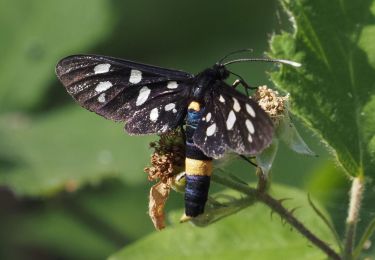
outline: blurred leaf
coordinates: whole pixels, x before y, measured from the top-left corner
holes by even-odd
[[[0,42],[1,55],[0,66],[0,111],[26,109],[34,107],[40,100],[50,81],[54,78],[54,67],[59,59],[74,52],[79,52],[93,45],[100,39],[104,38],[109,26],[111,17],[109,2],[104,0],[84,1],[26,1],[18,0],[12,1],[0,0],[0,28],[2,40]]]
[[[310,245],[297,231],[291,231],[289,225],[282,225],[280,218],[275,214],[270,218],[270,209],[260,204],[253,206],[214,224],[204,228],[200,228],[187,224],[177,224],[161,232],[156,232],[110,256],[110,260],[125,259],[268,259],[323,259],[325,254]],[[284,203],[289,209],[296,206],[307,205],[295,212],[298,218],[303,219],[305,225],[313,229],[315,234],[325,239],[329,243],[333,241],[331,235],[326,227],[307,204],[307,198],[306,194],[296,189],[274,185],[273,192],[280,198],[290,197],[295,199]],[[175,213],[173,219],[177,220],[182,214],[182,210]]]
[[[369,249],[370,246],[371,248],[371,238],[373,235],[375,231],[375,218],[373,218],[370,222],[366,228],[366,230],[362,235],[353,253],[353,259],[358,259],[358,257],[362,252],[364,250]]]
[[[113,252],[148,233],[155,230],[146,212],[148,203],[148,185],[143,184],[132,186],[123,183],[118,179],[110,178],[105,180],[98,186],[86,186],[77,192],[62,193],[47,199],[18,199],[0,190],[0,229],[4,232],[0,233],[0,252],[4,254],[4,259],[18,259],[33,258],[27,254],[36,250],[71,259],[103,259]],[[25,257],[11,257],[15,253]],[[169,201],[175,207],[176,203]]]
[[[283,66],[279,72],[272,73],[272,78],[276,85],[285,90],[290,92],[293,104],[291,108],[322,136],[327,143],[332,147],[339,162],[350,176],[356,176],[364,172],[373,174],[375,169],[374,145],[375,127],[373,120],[375,113],[374,107],[375,99],[375,67],[371,67],[369,63],[375,60],[375,50],[372,46],[374,36],[370,34],[374,25],[374,19],[370,11],[370,6],[373,0],[354,1],[348,0],[341,1],[307,0],[292,1],[288,0],[282,0],[283,6],[290,15],[296,29],[294,34],[285,33],[274,36],[271,42],[271,56],[300,61],[304,65],[298,69]]]
[[[101,184],[99,188],[85,189],[85,191],[80,193],[75,199],[76,208],[81,209],[101,220],[108,226],[117,233],[122,234],[127,239],[122,241],[122,245],[140,238],[150,232],[154,231],[153,225],[147,213],[148,207],[148,197],[150,185],[145,183],[142,183],[138,185],[128,185],[123,183],[117,179],[110,179]],[[176,207],[176,203],[172,201],[168,201],[169,206]],[[182,198],[179,202],[182,203]]]
[[[342,227],[343,223],[345,223],[348,209],[348,190],[350,190],[350,179],[345,176],[341,167],[339,167],[332,162],[326,162],[326,163],[316,168],[309,178],[305,180],[305,189],[319,201],[325,208],[328,212],[339,234],[343,237],[345,231]],[[357,226],[358,236],[361,236],[370,222],[374,218],[375,212],[375,206],[374,202],[375,198],[375,188],[368,188],[365,193],[361,208],[361,218]],[[375,247],[371,246],[362,252],[363,254],[361,259],[367,255],[368,256],[375,255]]]
[[[90,226],[85,225],[79,218],[70,212],[66,208],[58,207],[52,205],[39,212],[27,213],[17,218],[18,227],[13,230],[12,237],[17,236],[16,240],[20,247],[23,245],[30,247],[34,247],[48,249],[58,254],[70,258],[78,258],[103,259],[116,249],[115,245],[105,237],[101,236]]]
[[[314,196],[327,208],[334,205],[325,204],[334,202],[332,203],[340,202],[341,205],[336,205],[336,211],[339,211],[338,206],[344,211],[340,214],[345,218],[347,207],[347,193],[350,188],[350,180],[343,174],[343,170],[332,162],[328,161],[317,167],[315,169],[309,178],[306,178],[304,188],[306,190]]]
[[[0,171],[0,185],[6,185],[19,195],[28,195],[33,196],[46,195],[63,190],[74,190],[87,181],[92,182],[98,182],[103,176],[118,175],[128,183],[137,183],[146,180],[146,175],[143,171],[144,166],[148,164],[150,155],[148,144],[152,137],[130,137],[124,132],[122,124],[117,124],[99,117],[95,114],[83,110],[78,107],[69,107],[51,113],[41,118],[31,118],[24,116],[11,114],[0,116],[0,126],[6,136],[2,139],[6,146],[17,148],[18,156],[16,163],[11,169]]]

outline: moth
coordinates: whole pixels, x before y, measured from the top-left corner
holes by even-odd
[[[233,63],[251,61],[260,61],[284,63],[295,66],[300,64],[290,61],[261,58],[245,59],[239,59],[223,62],[228,55],[212,66],[195,75],[178,70],[163,68],[122,59],[95,55],[74,55],[65,58],[58,62],[56,69],[57,76],[68,92],[81,106],[111,120],[125,122],[125,130],[132,135],[161,134],[178,127],[185,126],[186,140],[186,172],[185,215],[187,219],[203,214],[206,203],[212,170],[212,159],[220,158],[227,152],[232,152],[243,155],[254,155],[259,153],[271,143],[273,132],[273,125],[270,119],[254,100],[243,94],[225,81],[232,74],[237,75],[228,70],[227,66]],[[238,82],[248,89],[246,82],[240,78]]]

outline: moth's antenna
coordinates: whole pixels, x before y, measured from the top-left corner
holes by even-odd
[[[229,61],[223,64],[221,64],[225,66],[230,64],[242,62],[246,62],[251,61],[249,62],[256,61],[269,62],[286,64],[289,65],[296,67],[301,67],[301,65],[300,63],[288,60],[280,59],[259,58],[244,58],[242,59],[237,59]]]
[[[238,53],[245,52],[250,51],[248,52],[253,52],[253,49],[249,48],[245,48],[247,49],[242,49],[233,51],[227,54],[222,58],[218,61],[218,64],[221,64],[222,62],[223,61],[230,56]]]

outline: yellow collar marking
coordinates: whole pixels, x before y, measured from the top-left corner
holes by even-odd
[[[195,101],[193,101],[189,104],[188,109],[192,109],[196,111],[200,111],[201,108],[199,103]]]

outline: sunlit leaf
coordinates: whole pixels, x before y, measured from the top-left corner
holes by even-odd
[[[187,224],[176,224],[161,232],[156,232],[110,256],[110,260],[131,259],[268,259],[324,259],[324,254],[316,248],[309,245],[309,242],[296,231],[292,231],[288,225],[283,225],[280,219],[276,214],[270,215],[270,208],[257,204],[251,207],[207,227],[200,228]],[[314,213],[312,209],[307,206],[296,211],[295,214],[309,227],[313,227],[314,233],[324,238],[328,242],[332,242],[332,237],[326,227]],[[273,185],[273,191],[281,198],[289,197],[294,199],[284,205],[291,208],[302,205],[307,203],[307,195],[296,189]],[[173,219],[177,222],[183,211],[175,212]]]
[[[375,48],[373,48],[373,37],[374,20],[370,10],[373,0],[357,1],[346,0],[342,1],[304,0],[281,0],[290,17],[296,30],[293,34],[283,33],[272,38],[271,45],[271,56],[295,60],[302,63],[302,67],[297,69],[283,66],[281,70],[272,74],[272,79],[278,86],[291,94],[292,105],[291,109],[298,115],[310,126],[315,129],[333,150],[339,162],[348,174],[355,176],[363,173],[374,174],[374,146],[375,126],[373,118],[375,118],[374,102],[375,98],[375,73],[374,66]]]

